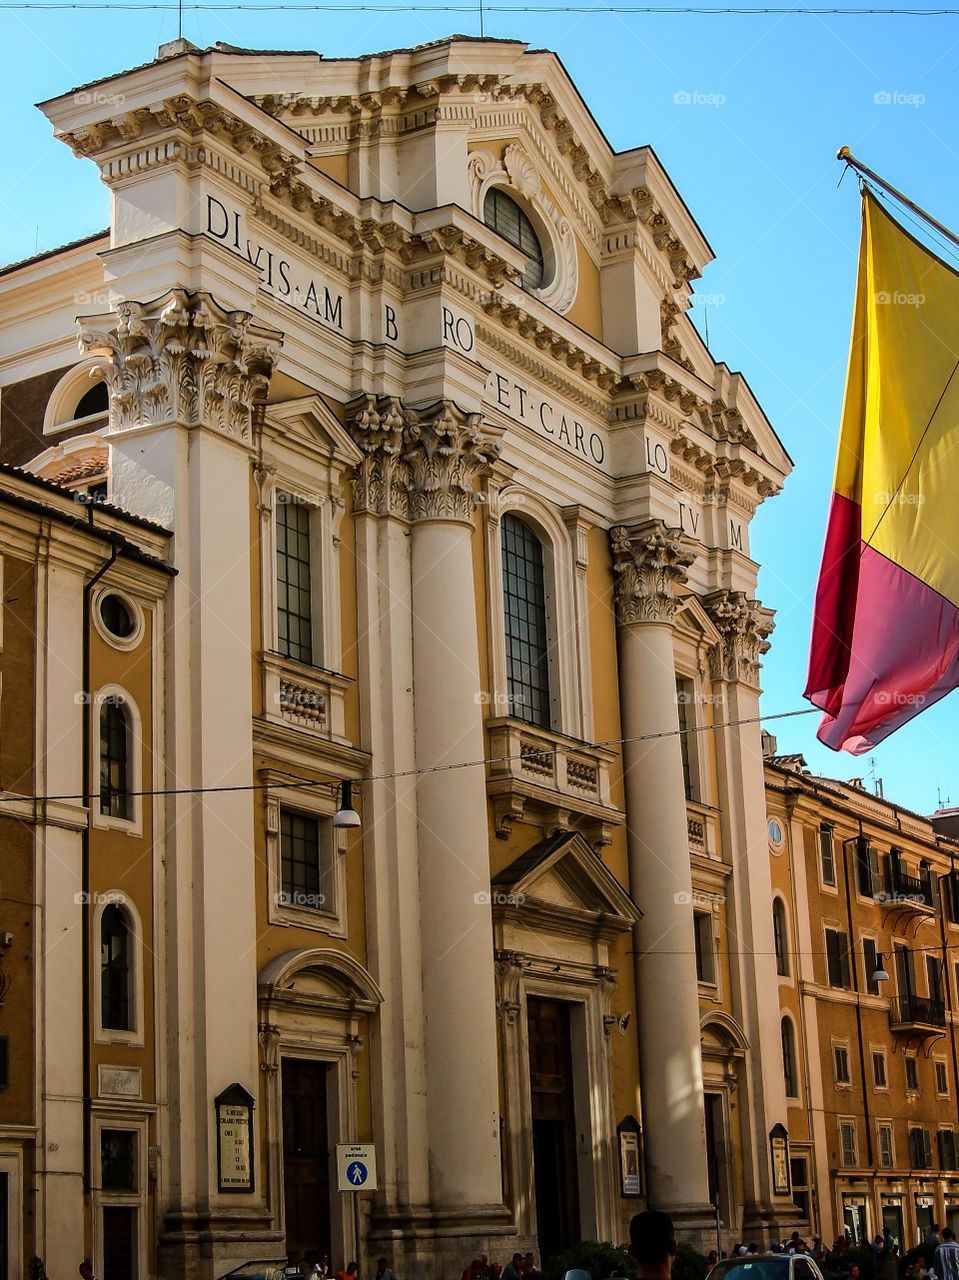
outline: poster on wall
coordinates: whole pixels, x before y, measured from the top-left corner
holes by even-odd
[[[253,1161],[253,1133],[252,1118],[254,1099],[241,1085],[235,1083],[222,1092],[215,1100],[218,1165],[218,1184],[220,1192],[252,1192],[254,1188]]]
[[[776,1195],[790,1195],[790,1175],[788,1137],[787,1131],[783,1125],[777,1124],[770,1133],[771,1160],[773,1180],[773,1188]]]
[[[620,1154],[621,1192],[623,1197],[638,1197],[642,1195],[642,1172],[640,1146],[640,1129],[637,1121],[631,1115],[618,1126],[618,1134]]]

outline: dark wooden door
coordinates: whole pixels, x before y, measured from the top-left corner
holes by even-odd
[[[527,1013],[532,1114],[533,1174],[539,1251],[543,1263],[581,1239],[580,1229],[575,1117],[569,1005],[561,1001],[529,998]]]
[[[103,1239],[103,1280],[136,1280],[136,1209],[125,1206],[103,1206],[102,1211]]]
[[[290,1260],[312,1263],[331,1253],[330,1226],[330,1157],[327,1116],[327,1094],[328,1064],[305,1060],[283,1058],[282,1080],[284,1195],[287,1253]]]

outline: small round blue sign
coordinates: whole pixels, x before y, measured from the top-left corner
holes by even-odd
[[[367,1181],[369,1174],[366,1164],[358,1160],[353,1160],[347,1167],[347,1179],[350,1184],[354,1186],[361,1186]]]

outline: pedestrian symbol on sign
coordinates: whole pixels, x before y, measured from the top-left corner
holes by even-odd
[[[361,1161],[355,1160],[348,1165],[347,1170],[347,1178],[351,1185],[360,1186],[366,1182],[368,1175],[368,1169]]]

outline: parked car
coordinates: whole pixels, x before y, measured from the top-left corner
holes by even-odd
[[[823,1274],[810,1256],[802,1254],[770,1254],[737,1256],[719,1261],[708,1273],[707,1280],[824,1280]]]
[[[221,1276],[218,1280],[305,1280],[305,1275],[299,1264],[288,1265],[285,1260],[269,1259],[270,1260],[254,1259],[243,1263]]]

